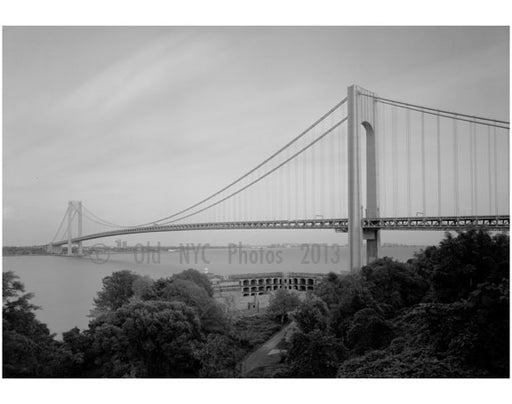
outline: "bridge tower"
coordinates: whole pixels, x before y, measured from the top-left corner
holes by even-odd
[[[75,215],[77,216],[77,238],[82,236],[82,201],[68,201],[67,218],[67,255],[70,256],[72,255],[72,226]],[[83,255],[83,250],[82,241],[78,241],[78,255],[81,256]]]
[[[380,241],[379,229],[363,230],[362,223],[363,215],[367,218],[375,218],[379,216],[378,197],[378,169],[376,149],[376,133],[377,111],[374,94],[355,85],[348,88],[348,134],[347,138],[348,148],[348,184],[349,258],[351,271],[358,271],[363,264],[363,258],[364,240],[366,240],[366,262],[369,263],[377,258]],[[366,212],[363,212],[362,196],[361,137],[362,128],[366,132]]]

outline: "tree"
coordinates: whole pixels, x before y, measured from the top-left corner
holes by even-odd
[[[368,308],[359,311],[355,314],[350,327],[347,333],[346,343],[348,347],[353,349],[356,354],[360,355],[370,350],[383,349],[389,345],[394,335],[391,324],[386,321],[372,309]]]
[[[239,375],[238,364],[242,357],[243,351],[237,348],[235,341],[226,336],[218,334],[209,334],[206,341],[199,350],[197,355],[201,364],[201,368],[199,372],[199,377],[235,377]]]
[[[298,297],[295,293],[291,293],[284,289],[278,289],[271,297],[269,306],[267,312],[270,317],[277,318],[283,324],[289,313],[299,306],[300,301]]]
[[[324,301],[328,306],[331,309],[337,306],[340,302],[340,298],[342,295],[342,286],[341,284],[342,276],[337,274],[333,272],[329,272],[326,277],[322,280],[316,288],[314,293]]]
[[[133,287],[134,282],[140,278],[140,276],[128,270],[113,272],[111,276],[103,278],[102,283],[103,285],[102,290],[97,293],[97,296],[94,300],[95,309],[92,314],[95,315],[94,312],[101,313],[107,311],[113,311],[128,303],[130,299],[134,294]]]
[[[416,256],[414,262],[421,272],[431,279],[435,301],[449,303],[468,296],[479,284],[488,281],[496,284],[509,277],[509,237],[503,234],[497,234],[493,236],[483,230],[472,229],[465,232],[460,232],[455,238],[448,232],[438,247],[429,248]]]
[[[81,360],[79,356],[75,356],[59,342],[55,341],[47,326],[36,319],[34,311],[39,308],[29,302],[33,295],[25,292],[24,286],[12,271],[3,272],[2,280],[3,288],[3,305],[2,309],[3,329],[3,377],[61,377],[67,375],[67,371],[72,364]]]
[[[211,297],[213,297],[214,292],[210,281],[206,275],[194,269],[188,269],[178,274],[172,276],[175,278],[190,281],[203,288],[207,293]]]
[[[149,276],[145,275],[146,276],[140,276],[133,281],[132,288],[133,294],[133,298],[144,300],[151,292],[154,282]]]
[[[313,295],[308,295],[305,299],[292,314],[293,318],[302,332],[307,333],[311,332],[316,329],[323,331],[327,330],[328,322],[328,308],[325,302],[324,302],[319,298]]]
[[[346,339],[346,334],[351,325],[354,314],[363,309],[370,308],[380,312],[379,306],[373,297],[364,278],[360,272],[355,274],[348,274],[340,277],[338,289],[340,294],[337,305],[331,308],[330,315],[330,328],[338,338]]]
[[[101,367],[103,376],[110,377],[190,377],[197,376],[199,368],[196,351],[200,343],[200,323],[195,311],[181,302],[148,301],[129,303],[112,312],[107,312],[89,324],[97,364]]]
[[[404,290],[404,285],[411,285],[410,273],[400,264],[382,261],[366,272],[369,288],[380,308],[383,301],[391,305],[402,302],[406,305],[392,321],[393,334],[397,337],[388,345],[387,341],[392,337],[389,321],[385,321],[376,310],[365,309],[357,313],[349,322],[346,341],[355,354],[365,353],[343,362],[337,376],[360,377],[509,377],[509,241],[507,236],[499,234],[493,236],[481,230],[474,229],[454,236],[448,233],[439,246],[429,247],[415,257],[410,263],[410,268],[430,285],[430,290],[418,304],[421,288]],[[415,280],[412,285],[422,285]],[[413,305],[407,308],[407,301]],[[391,272],[386,275],[387,268]]]
[[[305,377],[309,378],[314,377],[322,378],[335,376],[339,365],[346,357],[346,351],[341,341],[330,335],[318,329],[309,333],[297,332],[291,338],[291,345],[286,357],[289,368],[288,374],[282,375],[292,377]]]
[[[429,283],[419,275],[412,265],[398,262],[389,257],[385,257],[374,261],[368,265],[362,268],[362,276],[364,279],[367,287],[382,313],[388,317],[393,316],[396,311],[404,307],[409,307],[420,302],[429,288]]]
[[[155,281],[152,290],[148,295],[148,300],[177,301],[183,302],[194,309],[198,314],[201,324],[202,329],[205,333],[209,333],[213,332],[222,333],[228,329],[229,325],[227,318],[218,303],[212,298],[208,294],[204,288],[191,281],[185,280],[178,278],[173,277],[169,278],[163,278]]]

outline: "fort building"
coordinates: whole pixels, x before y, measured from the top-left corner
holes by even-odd
[[[270,298],[277,290],[284,289],[290,292],[298,294],[299,298],[304,298],[308,292],[314,291],[319,282],[325,277],[326,274],[293,272],[272,272],[268,273],[263,273],[241,274],[229,275],[224,277],[212,274],[209,275],[214,291],[214,298],[225,306],[226,310],[231,311],[258,311],[268,306],[270,301]]]

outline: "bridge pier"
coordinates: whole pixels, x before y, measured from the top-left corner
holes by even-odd
[[[380,237],[380,229],[364,229],[363,232],[363,239],[366,240],[366,264],[367,264],[377,259],[379,255]]]
[[[374,94],[352,84],[348,89],[348,134],[347,138],[348,154],[348,222],[350,271],[359,271],[363,264],[363,252],[364,240],[367,239],[366,258],[367,264],[377,258],[380,241],[380,237],[378,229],[363,232],[362,223],[363,206],[362,201],[362,180],[360,154],[361,147],[360,128],[364,127],[366,134],[366,218],[375,218],[379,217],[378,198],[376,139],[375,129],[376,125],[376,106],[373,98]]]
[[[62,247],[60,246],[54,246],[51,242],[48,246],[47,244],[47,253],[52,254],[62,254]]]

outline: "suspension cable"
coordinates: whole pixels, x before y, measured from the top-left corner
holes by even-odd
[[[66,217],[68,213],[69,207],[68,207],[65,212],[64,214],[61,222],[54,237],[53,236],[52,242],[55,241],[55,240],[60,233],[62,227],[65,221]]]
[[[258,165],[218,191],[211,195],[192,205],[187,208],[166,217],[144,224],[133,226],[134,227],[142,226],[162,222],[180,215],[195,208],[196,207],[212,199],[239,182],[274,158],[291,145],[308,133],[327,117],[339,108],[347,101],[347,96],[344,99],[331,108],[328,112],[324,114],[306,129],[293,139]]]
[[[106,227],[115,229],[120,228],[131,228],[128,226],[116,226],[109,224],[104,223],[94,219],[93,217],[88,214],[89,213],[84,212],[84,217],[90,221],[99,225]]]
[[[103,219],[88,209],[86,208],[84,204],[82,204],[82,206],[83,212],[95,218],[102,223],[95,222],[95,223],[102,224],[106,226],[121,228],[126,228],[137,227],[135,226],[131,226],[121,225],[107,221],[108,220]],[[94,221],[90,217],[89,219],[93,221]]]
[[[405,107],[407,108],[424,110],[424,112],[431,111],[433,115],[441,115],[446,114],[461,117],[469,118],[475,120],[494,122],[503,124],[510,125],[510,122],[501,120],[477,116],[473,115],[454,112],[433,108],[408,103],[387,98],[379,97],[371,94],[359,93],[361,95],[373,98],[379,101],[389,103],[392,105]],[[453,118],[456,119],[461,119],[457,118]]]
[[[347,121],[348,117],[345,117],[317,138],[285,160],[276,166],[260,177],[254,180],[238,190],[233,192],[227,196],[222,199],[211,204],[197,211],[191,213],[187,215],[174,220],[163,223],[160,225],[165,225],[173,223],[182,220],[200,213],[231,198],[236,195],[253,185],[259,182],[265,178],[269,175],[273,173],[293,159],[314,145],[346,121]]]

